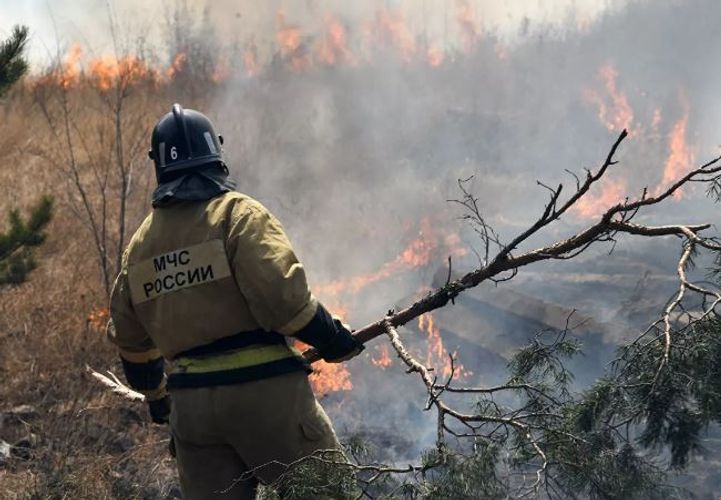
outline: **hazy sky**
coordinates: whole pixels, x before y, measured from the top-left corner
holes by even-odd
[[[0,0],[0,35],[6,35],[14,24],[28,24],[32,29],[31,58],[36,62],[44,60],[56,50],[56,38],[65,46],[77,40],[99,52],[107,51],[110,46],[108,34],[108,4],[116,9],[121,23],[130,27],[133,33],[144,32],[152,40],[159,40],[166,25],[167,13],[172,11],[176,0],[86,0],[64,1],[34,0]],[[321,18],[325,13],[332,12],[348,20],[370,18],[378,6],[400,7],[407,16],[406,22],[415,33],[426,32],[431,39],[448,39],[449,24],[455,29],[459,2],[455,0],[384,0],[361,2],[333,0],[302,0],[290,1],[268,0],[261,3],[254,0],[212,0],[211,13],[220,30],[233,36],[252,34],[256,39],[273,32],[276,12],[281,8],[287,12],[289,21],[304,25]],[[475,15],[475,20],[487,27],[493,27],[509,37],[516,33],[525,17],[532,23],[544,22],[558,24],[569,22],[589,21],[610,6],[621,4],[625,0],[466,0]],[[187,0],[187,4],[202,7],[206,1]]]

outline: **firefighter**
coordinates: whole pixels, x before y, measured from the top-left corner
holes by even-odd
[[[135,233],[123,255],[121,271],[113,286],[108,337],[118,348],[128,385],[146,395],[152,422],[170,424],[184,499],[254,498],[257,484],[274,482],[288,464],[319,449],[341,449],[331,423],[312,393],[307,377],[310,369],[288,340],[295,338],[315,347],[327,362],[342,362],[358,354],[364,347],[353,338],[348,328],[326,310],[310,292],[303,265],[299,262],[279,221],[259,202],[234,190],[221,150],[222,141],[207,116],[176,104],[154,127],[149,155],[154,162],[157,186],[152,199],[153,210]],[[170,362],[166,377],[165,360]]]

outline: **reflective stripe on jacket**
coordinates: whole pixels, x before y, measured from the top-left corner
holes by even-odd
[[[122,269],[115,283],[111,299],[111,314],[115,329],[109,329],[109,338],[119,347],[122,359],[135,363],[149,362],[161,355],[170,361],[177,357],[169,385],[176,374],[193,385],[211,385],[208,380],[218,383],[220,372],[233,372],[230,382],[305,368],[299,356],[278,334],[291,335],[307,324],[316,312],[318,302],[311,296],[303,266],[298,260],[278,220],[260,203],[245,195],[235,192],[230,192],[205,201],[179,203],[153,210],[133,236],[123,257]],[[245,332],[254,336],[255,344],[229,348],[224,354],[184,356],[203,346],[222,344],[225,338],[242,338]],[[202,372],[213,373],[209,378],[197,376]]]

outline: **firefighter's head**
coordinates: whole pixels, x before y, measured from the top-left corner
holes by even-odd
[[[149,157],[154,161],[156,177],[158,184],[162,184],[180,176],[195,172],[218,168],[228,172],[223,160],[221,146],[224,140],[215,131],[213,124],[206,116],[196,110],[184,109],[180,104],[174,104],[171,111],[162,117],[153,129]]]

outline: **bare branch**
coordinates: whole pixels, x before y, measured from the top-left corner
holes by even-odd
[[[114,393],[118,394],[124,398],[133,401],[139,401],[144,402],[146,399],[143,394],[133,390],[121,382],[116,375],[109,371],[107,376],[96,371],[89,366],[86,365],[86,370],[90,375],[96,379],[102,384],[110,388]]]

